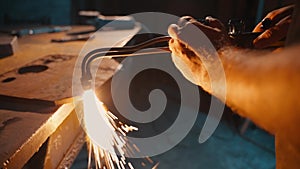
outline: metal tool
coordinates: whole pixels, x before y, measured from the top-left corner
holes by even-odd
[[[245,29],[245,24],[243,20],[230,19],[228,23],[228,35],[233,39],[234,39],[236,45],[240,47],[247,48],[253,48],[253,40],[263,33],[264,32],[246,32]],[[272,27],[272,20],[269,18],[265,18],[261,23],[261,29],[266,30]],[[284,46],[284,40],[283,40],[276,42],[272,43],[269,47],[274,48],[275,46],[275,48]]]
[[[82,62],[82,68],[81,66],[82,72],[81,83],[84,88],[90,88],[90,85],[92,77],[90,69],[91,62],[97,59],[102,58],[125,57],[134,56],[147,55],[151,55],[161,53],[165,53],[170,52],[168,45],[168,43],[164,43],[163,45],[156,45],[164,42],[168,42],[172,38],[168,36],[159,36],[161,37],[156,37],[136,45],[130,46],[120,47],[104,48],[96,49],[88,53],[84,58]],[[255,38],[261,34],[261,32],[245,32],[245,25],[243,21],[239,20],[230,20],[228,24],[229,26],[229,30],[228,35],[230,36],[237,42],[238,46],[244,47],[251,48],[253,47],[252,42]],[[203,24],[207,24],[207,21],[204,19],[197,20]],[[268,25],[264,25],[264,29],[268,29]]]
[[[162,37],[157,37],[147,41],[141,43],[137,45],[121,47],[104,48],[96,49],[88,53],[84,58],[82,62],[82,68],[81,66],[82,72],[81,83],[83,87],[83,88],[87,89],[90,88],[92,76],[91,73],[90,66],[93,61],[100,58],[127,57],[132,56],[151,55],[161,53],[169,53],[170,51],[168,47],[167,43],[162,45],[163,46],[153,48],[153,46],[159,44],[163,42],[167,42],[172,38],[168,36],[160,36]]]
[[[230,19],[228,22],[228,34],[233,40],[234,38],[235,43],[237,46],[247,48],[252,48],[253,46],[252,41],[259,36],[262,32],[246,32],[245,29],[245,23],[243,20],[237,19]]]

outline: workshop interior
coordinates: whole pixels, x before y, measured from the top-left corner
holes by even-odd
[[[176,23],[182,16],[191,16],[199,23],[208,27],[207,16],[218,18],[224,25],[222,31],[231,38],[236,48],[264,53],[256,56],[275,54],[293,47],[294,54],[299,52],[300,32],[300,3],[296,0],[162,0],[143,1],[133,0],[127,1],[112,0],[0,0],[0,168],[7,169],[52,169],[56,168],[85,169],[184,169],[300,169],[300,137],[297,129],[286,129],[287,134],[293,132],[292,142],[283,132],[285,128],[279,120],[265,120],[266,125],[251,116],[241,113],[235,107],[206,90],[201,85],[197,85],[178,70],[174,60],[173,49],[169,46],[174,38],[168,31],[169,26]],[[294,5],[286,35],[268,48],[255,49],[252,42],[263,32],[252,32],[256,25],[261,24],[260,28],[266,31],[276,26],[271,18],[265,18],[269,12],[289,5]],[[295,113],[291,115],[282,111],[282,121],[288,116],[300,120],[299,108],[300,100],[295,105]],[[297,81],[297,76],[290,75],[286,81]],[[271,124],[281,129],[279,134],[275,129],[266,127]],[[186,52],[188,57],[194,47],[184,44],[190,51]],[[162,105],[163,112],[160,107],[152,108],[154,104]],[[213,113],[221,106],[221,114]],[[244,104],[251,107],[252,101]],[[260,72],[253,72],[254,78]],[[269,110],[263,108],[261,114]],[[167,132],[164,138],[158,138]],[[269,119],[264,114],[260,117]],[[300,72],[300,67],[294,68]],[[250,83],[249,90],[253,89]],[[212,41],[208,44],[215,45]]]

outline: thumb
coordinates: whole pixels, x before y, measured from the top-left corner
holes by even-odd
[[[278,41],[285,37],[288,31],[289,26],[291,22],[291,16],[288,16],[284,18],[274,26],[269,29],[268,29],[255,39],[254,38],[253,44],[255,48],[264,48],[269,46],[273,43]]]

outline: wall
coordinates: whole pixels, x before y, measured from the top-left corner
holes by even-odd
[[[250,28],[254,25],[259,0],[147,0],[149,1],[141,0],[0,0],[0,25],[6,24],[29,23],[42,23],[55,24],[59,25],[64,24],[77,23],[78,10],[97,10],[106,15],[125,15],[140,12],[163,12],[176,15],[178,16],[189,15],[199,18],[209,15],[217,17],[225,23],[231,18],[245,19]],[[293,2],[295,0],[264,0],[264,10],[263,15],[265,15],[268,11]]]
[[[70,24],[71,20],[71,0],[0,0],[0,25],[28,24],[52,24],[61,25]]]

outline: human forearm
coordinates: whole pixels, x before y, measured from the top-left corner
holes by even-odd
[[[241,50],[234,50],[226,49],[219,53],[223,65],[226,78],[226,103],[239,114],[252,120],[257,124],[271,132],[274,133],[278,130],[278,126],[290,126],[294,121],[297,125],[297,120],[300,120],[298,115],[300,107],[300,102],[297,95],[300,94],[300,88],[298,87],[300,82],[300,76],[299,72],[300,68],[300,61],[297,55],[299,47],[291,49],[287,49],[279,53],[274,53],[268,54],[257,52]],[[210,88],[204,87],[208,92],[212,92]],[[283,114],[289,114],[286,116]]]

